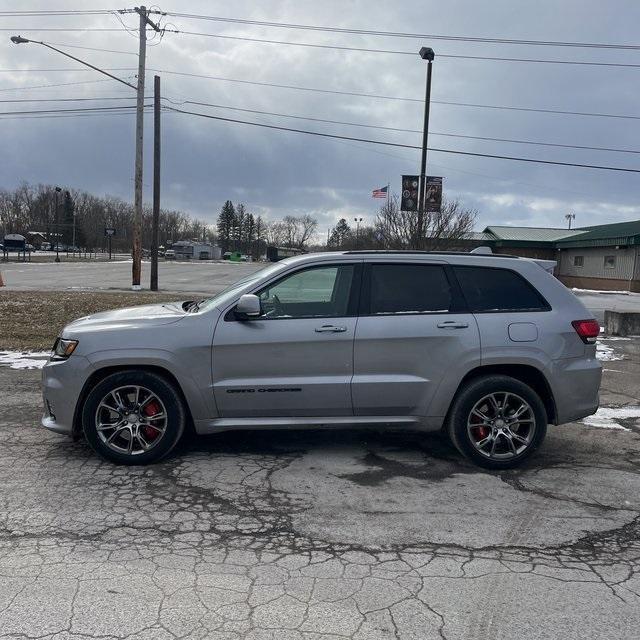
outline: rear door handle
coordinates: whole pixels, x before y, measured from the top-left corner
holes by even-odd
[[[315,328],[315,332],[320,333],[328,332],[335,333],[347,332],[347,327],[341,326],[327,325],[323,325],[323,326]]]
[[[469,326],[467,322],[453,321],[445,321],[436,325],[438,328],[447,329],[457,329],[466,328]]]

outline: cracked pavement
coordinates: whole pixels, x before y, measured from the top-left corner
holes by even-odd
[[[482,471],[463,461],[438,434],[370,431],[239,432],[204,438],[192,436],[163,464],[140,468],[118,467],[100,460],[87,446],[47,432],[40,427],[39,371],[0,369],[0,458],[0,637],[15,639],[78,640],[91,638],[144,640],[209,639],[231,640],[428,639],[637,638],[640,621],[640,425],[634,418],[624,422],[629,431],[591,428],[579,423],[551,428],[542,450],[522,469],[498,473]],[[615,343],[625,359],[605,364],[602,405],[640,404],[640,340]]]

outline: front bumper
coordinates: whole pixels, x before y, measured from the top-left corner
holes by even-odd
[[[90,367],[89,361],[82,356],[74,354],[66,360],[56,361],[48,361],[42,370],[42,391],[44,407],[44,414],[41,421],[42,426],[52,431],[69,436],[73,434],[73,429],[76,406]]]

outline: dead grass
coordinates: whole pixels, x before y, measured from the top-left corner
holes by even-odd
[[[79,317],[107,310],[145,304],[180,300],[180,294],[165,294],[146,292],[69,292],[47,291],[16,291],[6,290],[0,292],[0,350],[49,350],[63,326]]]

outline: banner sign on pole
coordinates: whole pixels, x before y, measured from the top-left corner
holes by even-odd
[[[442,197],[443,177],[427,176],[426,178],[425,201],[425,212],[441,212]]]
[[[116,234],[116,229],[114,228],[105,228],[104,233],[104,235],[109,237],[117,235]]]
[[[401,211],[412,212],[417,211],[418,205],[418,198],[419,176],[415,175],[403,175],[402,178],[401,205]]]

